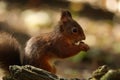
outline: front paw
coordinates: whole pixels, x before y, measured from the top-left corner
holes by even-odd
[[[79,46],[82,51],[88,51],[90,48],[88,45],[83,42],[81,42]]]

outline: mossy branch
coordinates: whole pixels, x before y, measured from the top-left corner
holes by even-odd
[[[28,65],[23,66],[13,65],[14,66],[10,66],[9,71],[10,69],[10,75],[8,76],[6,76],[2,79],[5,80],[82,80],[77,78],[70,79],[60,78],[54,74],[51,73],[42,69],[41,69]],[[120,80],[120,69],[114,69],[114,70],[109,68],[108,66],[104,65],[102,66],[101,66],[93,72],[92,77],[88,79],[83,79],[86,80]]]

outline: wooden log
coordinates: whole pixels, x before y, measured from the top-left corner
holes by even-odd
[[[120,69],[111,69],[107,66],[105,65],[101,66],[93,72],[92,77],[91,77],[88,79],[82,79],[74,78],[70,79],[60,78],[54,74],[51,73],[45,70],[41,69],[28,65],[23,66],[13,65],[14,66],[10,66],[9,71],[10,69],[10,75],[5,76],[3,79],[4,80],[120,80]]]

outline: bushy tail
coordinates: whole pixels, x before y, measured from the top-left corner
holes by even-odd
[[[0,65],[3,69],[8,70],[9,65],[20,65],[20,46],[18,42],[15,38],[8,34],[3,32],[0,32]]]

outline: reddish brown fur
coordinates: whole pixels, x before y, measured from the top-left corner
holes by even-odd
[[[58,58],[62,58],[61,59],[70,57],[75,55],[79,53],[77,52],[83,51],[87,51],[89,49],[88,45],[87,45],[84,43],[80,43],[80,45],[78,46],[74,45],[73,43],[79,40],[84,40],[85,38],[84,32],[83,31],[81,27],[77,22],[73,20],[71,15],[69,11],[63,11],[61,15],[61,18],[59,23],[58,24],[57,28],[55,28],[55,30],[49,33],[43,34],[41,34],[37,36],[31,38],[27,43],[27,45],[25,51],[26,51],[25,54],[25,63],[23,64],[28,64],[33,65],[35,66],[49,71],[55,73],[55,69],[54,65],[49,61],[51,61]],[[78,29],[78,33],[71,33],[71,29],[74,27],[76,27]]]

